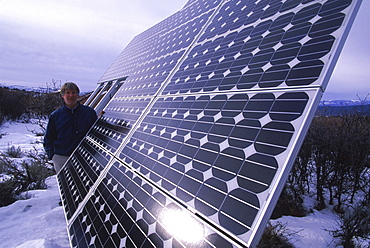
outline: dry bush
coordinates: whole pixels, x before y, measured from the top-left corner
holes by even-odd
[[[36,149],[34,151],[30,151],[27,156],[31,159],[25,160],[20,164],[3,153],[0,157],[0,165],[1,173],[7,175],[7,179],[3,180],[0,184],[0,207],[13,203],[17,199],[19,198],[20,194],[28,190],[39,189],[45,189],[47,186],[45,182],[46,178],[47,178],[55,174],[54,170],[43,153],[38,153]]]
[[[364,201],[353,206],[347,206],[346,211],[339,215],[341,217],[338,221],[338,228],[334,230],[329,230],[330,234],[335,238],[337,244],[349,248],[362,247],[362,241],[370,239],[370,209],[369,202]]]
[[[20,147],[10,146],[12,147],[8,147],[7,151],[5,153],[6,156],[13,158],[21,158],[23,154],[23,153]]]
[[[257,247],[258,248],[294,248],[294,246],[290,241],[291,237],[295,235],[299,232],[294,232],[288,229],[287,227],[287,223],[285,223],[277,222],[276,225],[273,225],[269,222],[265,230]]]

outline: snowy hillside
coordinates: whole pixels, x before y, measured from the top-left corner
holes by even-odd
[[[64,248],[69,247],[69,243],[66,224],[62,207],[58,205],[60,199],[58,185],[57,187],[56,176],[52,176],[46,180],[48,187],[46,190],[35,190],[25,193],[27,200],[20,200],[8,206],[0,208],[0,248]],[[315,211],[311,214],[305,217],[301,218],[287,216],[273,221],[274,224],[278,221],[282,223],[287,223],[288,230],[295,233],[291,238],[295,246],[299,248],[306,248],[311,247],[318,248],[335,247],[332,238],[327,230],[331,230],[335,228],[337,216],[327,209],[322,211]],[[42,150],[41,138],[34,135],[30,131],[38,128],[37,125],[18,123],[6,123],[0,129],[0,152],[6,150],[10,145],[19,146],[24,150],[37,148]],[[310,199],[307,199],[307,204],[310,205]]]

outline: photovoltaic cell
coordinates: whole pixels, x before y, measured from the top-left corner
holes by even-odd
[[[92,245],[102,247],[162,247],[166,246],[189,247],[196,245],[203,247],[234,247],[227,239],[216,232],[200,221],[191,217],[190,213],[182,207],[162,193],[154,188],[139,176],[133,173],[120,163],[115,161],[112,166],[101,183],[97,187],[73,224],[71,228],[75,234],[71,239],[72,246],[83,247],[87,247]],[[205,236],[204,240],[195,242],[190,238],[181,233],[172,232],[166,229],[173,224],[167,219],[175,217],[180,219],[184,217],[189,217],[188,220],[194,229],[189,231],[191,235],[201,235]]]
[[[360,2],[355,0],[291,0],[287,1],[273,0],[189,0],[181,10],[135,37],[99,81],[106,82],[128,77],[104,110],[105,114],[100,118],[67,162],[58,176],[72,247],[253,247],[257,244],[281,191],[333,68]]]
[[[249,230],[260,206],[257,193],[267,189],[275,175],[278,165],[273,156],[278,155],[286,151],[295,130],[291,123],[301,116],[308,102],[308,95],[303,92],[289,92],[278,96],[268,93],[262,93],[251,96],[247,94],[175,97],[158,99],[130,140],[121,152],[119,157],[126,163],[140,172],[159,187],[164,188],[176,198],[190,206],[206,216],[213,216],[215,224],[223,226],[229,230],[234,229],[236,235]],[[242,204],[236,208],[238,200],[254,204]],[[239,225],[247,220],[241,212],[248,216],[249,222]],[[213,182],[216,186],[210,187],[207,182]],[[234,200],[239,195],[247,198]],[[227,207],[232,201],[234,208]],[[262,179],[248,174],[257,174]],[[214,202],[206,200],[209,196]],[[249,170],[253,163],[253,172]],[[239,193],[233,195],[234,190]],[[255,161],[259,161],[259,167]]]
[[[128,79],[123,86],[122,91],[118,95],[122,94],[126,97],[135,96],[154,95],[182,56],[186,50],[194,40],[210,17],[215,8],[221,1],[217,0],[215,1],[199,1],[176,13],[165,20],[139,35],[132,41],[103,76],[99,81],[106,81],[115,78],[130,75]]]
[[[86,141],[80,145],[68,161],[61,172],[58,175],[58,179],[60,183],[62,199],[65,205],[66,218],[70,219],[80,204],[87,195],[94,184],[109,161],[111,156],[103,149],[90,142]]]
[[[125,136],[130,130],[148,104],[150,99],[148,98],[135,98],[137,99],[115,98],[111,103],[109,107],[105,109],[105,113],[103,117],[99,119],[87,136],[87,138],[94,141],[107,150],[112,153],[116,151],[122,143]],[[125,116],[123,120],[122,116]]]
[[[325,57],[330,51],[335,39],[331,34],[340,27],[344,17],[344,13],[325,12],[321,18],[317,18],[320,9],[326,7],[318,3],[305,7],[297,8],[296,12],[286,14],[289,18],[261,21],[253,27],[248,21],[249,17],[242,11],[233,15],[233,8],[226,4],[216,16],[208,27],[204,34],[189,55],[164,91],[171,94],[220,90],[237,90],[275,87],[289,87],[315,84],[324,66]],[[261,1],[267,4],[264,6],[254,6],[252,13],[268,6],[267,1]],[[249,5],[244,9],[253,9]],[[239,24],[235,26],[235,19]]]

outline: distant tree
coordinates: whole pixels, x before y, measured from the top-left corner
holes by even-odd
[[[334,169],[332,161],[332,149],[334,130],[330,129],[331,118],[323,116],[325,117],[316,117],[313,121],[311,125],[305,141],[311,148],[311,160],[313,168],[314,175],[312,175],[315,180],[316,197],[317,203],[318,201],[317,209],[322,209],[326,207],[324,193],[325,195],[325,189]]]
[[[283,215],[288,216],[302,217],[307,215],[307,210],[304,208],[303,203],[303,199],[302,194],[298,192],[294,186],[288,183],[287,183],[284,188],[280,196],[273,212],[271,216],[271,219],[276,219],[282,217]]]
[[[10,89],[6,87],[0,87],[0,126],[4,121],[9,120],[14,121],[22,119],[24,121],[37,123],[42,129],[45,129],[45,121],[52,112],[63,104],[62,98],[58,92],[40,92],[30,91],[15,89]]]
[[[332,140],[332,159],[334,171],[329,181],[330,185],[328,185],[330,192],[335,192],[334,197],[337,201],[335,209],[338,213],[342,211],[342,205],[344,200],[353,203],[355,195],[365,186],[367,185],[363,183],[369,182],[368,176],[370,164],[369,156],[370,154],[370,117],[365,115],[361,112],[355,111],[351,113],[346,113],[338,117],[332,117],[331,128],[335,131]],[[332,199],[330,199],[332,204]]]
[[[51,92],[53,93],[35,93],[30,99],[29,97],[28,106],[29,118],[33,123],[38,124],[44,131],[45,129],[45,121],[52,112],[61,106],[62,106],[63,103],[59,93]]]
[[[3,119],[16,120],[20,118],[24,113],[26,108],[27,97],[26,93],[19,90],[12,90],[7,88],[1,87],[0,88],[0,116],[3,116]]]
[[[369,197],[370,189],[369,190],[370,180],[369,176],[370,162],[370,115],[367,108],[359,106],[350,111],[347,110],[336,116],[330,116],[326,114],[321,115],[314,118],[298,155],[294,166],[287,180],[287,184],[294,185],[293,189],[302,194],[310,193],[314,186],[317,203],[316,209],[325,209],[327,199],[330,204],[335,205],[335,209],[339,214],[343,211],[342,207],[343,203],[353,203],[358,196],[365,197]],[[326,192],[330,198],[326,199]]]
[[[307,135],[305,140],[302,145],[299,153],[297,157],[294,165],[292,168],[287,180],[286,185],[289,185],[294,188],[297,194],[303,195],[310,191],[311,189],[312,167],[311,167],[313,160],[312,153],[315,140],[310,136],[312,135]],[[310,130],[311,131],[312,127]]]

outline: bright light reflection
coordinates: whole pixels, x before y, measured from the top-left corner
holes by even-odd
[[[163,225],[168,232],[174,237],[179,240],[184,241],[191,243],[198,243],[204,239],[204,230],[203,226],[199,223],[187,213],[183,211],[176,209],[175,210],[171,209],[165,209],[162,213],[160,219]]]

